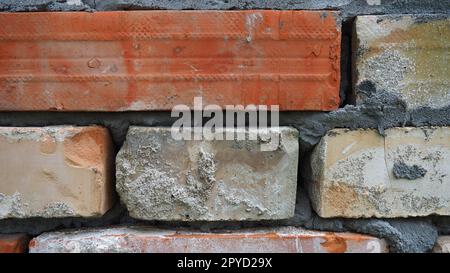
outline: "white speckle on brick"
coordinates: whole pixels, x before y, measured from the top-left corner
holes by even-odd
[[[30,253],[64,253],[68,252],[83,253],[102,253],[121,252],[144,253],[169,253],[173,252],[192,253],[304,253],[350,253],[355,252],[372,253],[389,252],[385,241],[374,237],[350,233],[339,233],[310,231],[299,228],[290,227],[272,228],[246,229],[216,233],[204,233],[180,229],[176,230],[169,230],[141,227],[115,227],[117,228],[91,229],[72,231],[61,231],[41,234],[30,242]]]

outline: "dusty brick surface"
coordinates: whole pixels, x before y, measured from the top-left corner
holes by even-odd
[[[25,234],[0,234],[0,253],[25,253],[28,247],[29,237]]]
[[[101,111],[170,110],[176,104],[192,105],[194,96],[202,96],[205,103],[221,105],[251,104],[280,105],[281,110],[335,110],[339,104],[340,60],[340,25],[337,13],[329,11],[281,11],[257,10],[257,11],[135,11],[114,12],[0,13],[0,110]]]
[[[53,127],[0,127],[0,185],[0,219],[9,218],[43,217],[47,218],[75,216],[100,216],[111,207],[113,190],[112,181],[113,170],[112,143],[107,129],[95,126],[85,127],[55,126]]]
[[[256,128],[246,132],[247,140],[173,140],[170,128],[161,127],[130,127],[126,140],[116,158],[116,187],[122,201],[128,209],[132,217],[149,220],[179,220],[183,221],[204,220],[246,220],[283,219],[292,217],[294,213],[297,179],[298,151],[298,131],[288,127],[273,128],[280,140],[274,151],[261,151],[263,140],[248,140],[248,134],[257,132]]]
[[[450,253],[450,236],[442,236],[438,237],[436,244],[433,249],[433,252],[436,253]]]
[[[310,182],[311,199],[316,212],[323,217],[394,217],[424,216],[432,214],[443,215],[450,215],[450,127],[431,127],[429,128],[394,128],[385,130],[385,137],[381,136],[374,130],[361,130],[335,129],[330,131],[322,139],[314,151],[310,162],[312,171]]]
[[[448,64],[448,45],[450,41],[450,17],[443,15],[374,15],[372,16],[358,16],[355,21],[354,47],[353,51],[355,62],[354,71],[355,84],[354,89],[357,103],[367,102],[377,97],[380,101],[389,97],[395,96],[404,101],[404,105],[411,110],[422,107],[440,108],[450,106],[450,97],[449,86],[450,70]]]
[[[265,253],[338,253],[365,252],[374,253],[387,252],[388,248],[385,241],[369,236],[350,233],[315,232],[291,227],[259,229],[251,229],[222,233],[202,233],[191,231],[176,231],[142,227],[130,228],[115,228],[91,230],[65,231],[42,234],[30,242],[30,252],[34,253],[87,252],[121,252],[170,253],[174,252],[189,253],[207,253],[211,252],[226,253],[244,253],[248,252]]]

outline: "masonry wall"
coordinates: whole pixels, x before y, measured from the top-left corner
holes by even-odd
[[[448,252],[450,223],[450,86],[449,80],[450,4],[446,1],[300,1],[127,1],[4,1],[0,2],[0,202],[0,252]],[[169,129],[177,119],[170,112],[174,105],[184,104],[195,115],[194,99],[202,96],[203,105],[280,105],[279,124],[269,135],[261,129],[236,124],[245,139],[225,140],[173,140]],[[279,139],[278,145],[270,146],[270,139]]]

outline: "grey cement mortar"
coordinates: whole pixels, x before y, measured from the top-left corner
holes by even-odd
[[[414,180],[419,178],[424,177],[427,172],[427,170],[417,165],[408,165],[403,162],[395,162],[393,166],[393,173],[396,178],[401,179],[399,178],[404,178],[410,180]]]
[[[418,0],[382,0],[380,5],[370,5],[364,0],[339,0],[333,1],[311,0],[271,0],[267,1],[245,0],[136,0],[106,1],[84,0],[80,1],[18,0],[0,0],[0,11],[87,11],[157,9],[200,9],[204,10],[269,9],[331,9],[341,11],[343,19],[341,63],[342,67],[341,96],[344,107],[330,113],[314,112],[290,112],[280,113],[280,125],[296,127],[300,133],[300,141],[303,157],[299,162],[307,160],[310,151],[327,131],[334,128],[376,128],[382,135],[386,128],[404,126],[450,126],[450,107],[438,109],[424,108],[407,111],[404,101],[382,90],[374,90],[374,83],[367,82],[358,88],[366,90],[366,103],[358,106],[347,104],[353,99],[344,95],[349,91],[351,81],[350,68],[350,49],[351,21],[354,16],[365,14],[418,14],[431,13],[450,14],[450,1]],[[402,219],[321,219],[312,209],[301,178],[297,198],[296,214],[292,219],[280,221],[236,222],[183,222],[140,221],[130,218],[127,212],[119,203],[102,217],[97,219],[68,218],[58,219],[35,218],[31,219],[12,219],[0,220],[0,233],[24,232],[33,235],[48,231],[65,228],[96,227],[111,225],[151,225],[163,227],[191,227],[206,232],[212,232],[222,229],[236,229],[247,227],[295,225],[317,230],[332,231],[351,231],[368,234],[387,239],[393,252],[425,252],[430,251],[436,240],[438,233],[442,235],[450,234],[450,217],[433,217]],[[152,126],[169,126],[176,120],[167,112],[128,112],[120,113],[86,112],[82,113],[40,112],[33,113],[21,112],[0,112],[0,126],[38,126],[71,124],[80,125],[98,124],[107,127],[110,131],[117,149],[121,147],[129,125]],[[303,169],[301,173],[308,171]]]
[[[79,11],[83,10],[88,11],[123,10],[189,10],[193,9],[202,10],[228,10],[251,9],[277,9],[292,10],[305,9],[309,10],[326,9],[340,10],[344,18],[348,18],[356,15],[367,14],[424,13],[448,13],[450,8],[450,3],[447,1],[425,0],[382,0],[378,6],[377,1],[355,0],[267,0],[263,1],[257,0],[112,0],[110,1],[104,0],[3,0],[0,3],[0,11]]]
[[[445,235],[450,234],[450,217],[446,216],[448,217],[435,217],[433,218],[433,222],[438,229],[439,234],[441,235]]]
[[[108,211],[105,215],[99,218],[83,218],[77,217],[55,218],[42,218],[42,217],[18,219],[12,218],[0,220],[0,233],[10,234],[11,233],[26,233],[33,236],[38,235],[43,232],[52,230],[70,228],[93,227],[104,226],[116,224],[120,224],[122,221],[127,221],[127,213],[124,208],[119,205],[121,204],[116,204],[113,208]]]
[[[83,2],[88,2],[90,1],[65,0],[61,1],[61,0],[52,1],[48,0],[0,0],[0,11],[20,12],[21,11],[31,12],[36,11],[88,11],[92,10],[92,6]],[[95,0],[90,2],[95,3]]]
[[[344,226],[349,229],[357,232],[366,233],[379,237],[385,238],[390,246],[390,250],[393,252],[399,252],[416,253],[429,252],[432,248],[437,240],[438,234],[437,228],[433,225],[429,219],[396,219],[382,220],[374,219],[345,221]]]

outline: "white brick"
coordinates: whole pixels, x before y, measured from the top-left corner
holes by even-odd
[[[275,130],[280,140],[274,151],[261,151],[262,140],[188,140],[173,140],[170,128],[130,127],[126,141],[117,156],[116,165],[117,189],[122,201],[128,209],[132,217],[149,220],[244,220],[283,219],[292,217],[294,212],[297,178],[298,150],[298,133],[295,129],[284,127]]]

